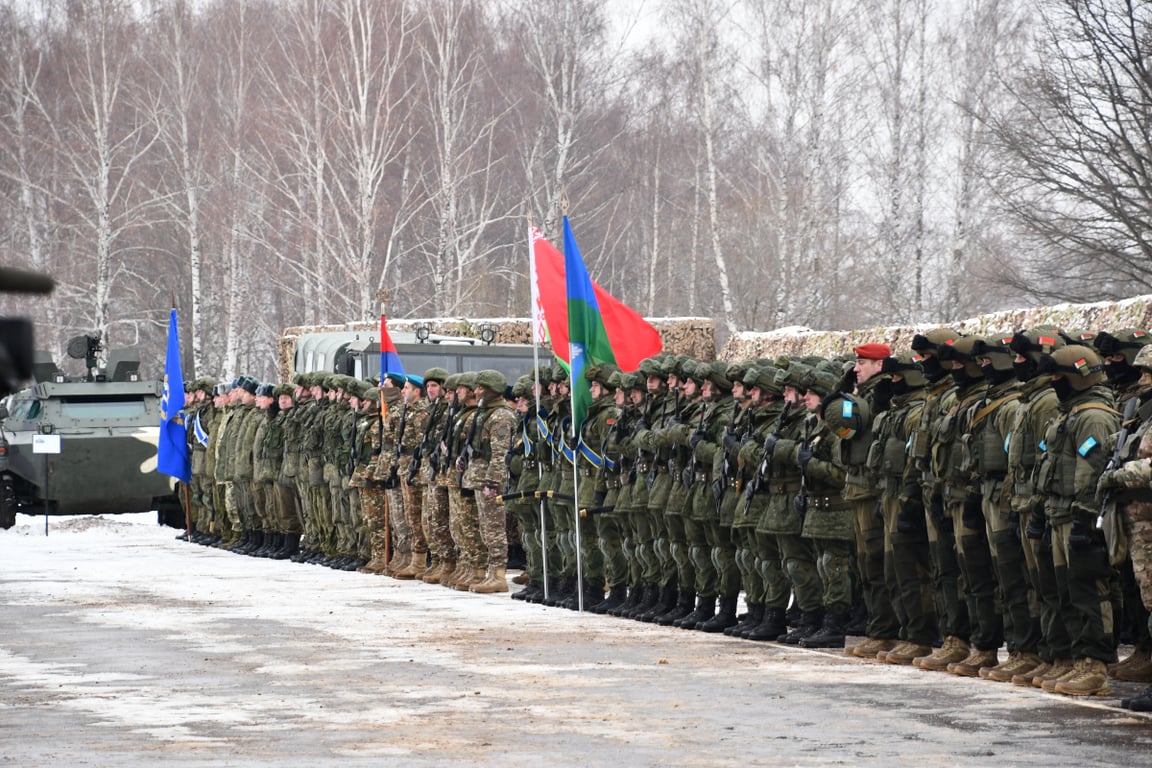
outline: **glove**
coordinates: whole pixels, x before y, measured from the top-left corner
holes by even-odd
[[[814,451],[810,445],[806,444],[801,444],[798,448],[796,454],[796,463],[803,473],[805,472],[808,464],[813,457]]]
[[[1118,487],[1115,470],[1106,470],[1101,475],[1097,484],[1095,496],[1097,502],[1102,503],[1110,490]]]
[[[726,432],[723,439],[723,447],[726,452],[731,452],[736,446],[740,444],[740,440],[733,432]]]
[[[763,442],[764,452],[766,456],[771,456],[776,444],[780,439],[778,435],[774,433],[770,433]]]
[[[606,491],[596,491],[594,495],[593,502],[593,506],[598,507],[603,506],[606,498]]]
[[[486,499],[492,499],[501,494],[497,483],[489,481],[485,483],[482,489],[482,493]]]
[[[693,433],[689,439],[689,447],[694,451],[696,447],[705,437],[704,433],[698,431]]]
[[[918,501],[908,499],[901,501],[896,520],[896,528],[898,532],[910,534],[925,530],[926,524],[923,505]]]
[[[964,501],[962,513],[962,523],[966,528],[983,531],[985,518],[982,509],[982,498],[978,495],[974,494],[968,496]]]

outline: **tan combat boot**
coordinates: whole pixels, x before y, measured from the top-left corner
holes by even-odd
[[[447,571],[440,581],[441,586],[448,588],[454,588],[456,581],[462,578],[467,570],[467,566],[462,562],[456,562],[451,571]]]
[[[1056,693],[1073,696],[1110,696],[1111,692],[1108,685],[1108,676],[1106,664],[1102,661],[1095,659],[1087,658],[1078,660],[1078,671],[1070,677],[1062,678],[1056,682],[1054,689]]]
[[[470,591],[474,593],[487,594],[505,592],[509,591],[508,584],[506,578],[506,568],[502,567],[489,567],[484,580],[471,586]]]
[[[444,561],[437,560],[425,571],[421,578],[424,583],[435,584],[439,584],[444,572]]]
[[[1051,668],[1042,677],[1034,678],[1033,683],[1034,687],[1038,687],[1048,692],[1055,692],[1055,686],[1057,682],[1065,678],[1069,678],[1078,671],[1078,662],[1074,663],[1071,659],[1057,659],[1051,666]]]
[[[1012,681],[1013,685],[1028,687],[1032,686],[1035,678],[1044,676],[1050,670],[1052,665],[1048,662],[1041,661],[1039,665],[1032,670],[1020,672],[1013,676]]]
[[[529,577],[526,571],[522,571],[512,578],[512,583],[519,585],[524,585],[528,583]]]
[[[1037,655],[1030,653],[1017,652],[1011,653],[1008,660],[995,667],[982,669],[980,673],[982,677],[997,682],[1010,682],[1019,674],[1032,671],[1042,663]]]
[[[1117,664],[1109,666],[1108,671],[1113,678],[1121,681],[1145,683],[1152,683],[1152,652],[1137,649],[1128,657]]]
[[[846,655],[851,655],[857,658],[873,660],[877,659],[877,654],[892,650],[898,644],[893,640],[885,640],[869,638],[849,649],[845,650]]]
[[[408,562],[401,568],[396,571],[394,578],[401,580],[412,580],[421,578],[425,570],[426,566],[427,554],[423,553],[413,552],[409,557]]]
[[[363,566],[358,569],[358,572],[379,575],[383,573],[387,565],[381,554],[373,555],[371,560]]]
[[[913,665],[925,671],[948,671],[948,665],[965,659],[969,655],[970,649],[967,642],[955,636],[947,636],[942,646],[926,656],[920,657],[913,661]]]
[[[467,569],[462,576],[454,582],[453,588],[458,591],[468,591],[475,584],[477,584],[484,580],[486,575],[485,569],[473,567]]]
[[[410,554],[395,552],[385,569],[383,574],[394,578],[396,573],[407,564]]]
[[[996,666],[999,662],[997,651],[982,651],[975,649],[971,649],[968,656],[963,660],[949,664],[946,668],[948,672],[961,676],[978,677],[980,668]]]
[[[922,645],[911,642],[905,642],[888,652],[884,659],[885,663],[896,665],[911,665],[916,658],[922,658],[929,654],[932,650],[930,646]]]

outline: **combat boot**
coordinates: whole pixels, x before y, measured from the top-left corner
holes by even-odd
[[[509,588],[506,577],[506,567],[489,566],[485,574],[485,578],[481,581],[472,585],[469,591],[480,594],[488,594],[504,592],[508,592]]]
[[[264,545],[254,552],[253,556],[264,558],[269,558],[283,546],[283,538],[281,534],[277,533],[264,533]]]
[[[376,554],[370,561],[360,568],[359,567],[358,572],[379,575],[383,573],[386,566],[386,562],[383,559],[382,555]]]
[[[756,603],[754,604],[748,604],[748,610],[743,619],[736,624],[723,630],[724,634],[733,637],[743,637],[746,632],[749,632],[757,626],[763,619],[765,608],[762,603]]]
[[[799,646],[806,648],[843,648],[846,640],[844,627],[850,615],[843,611],[826,611],[820,630],[799,640]]]
[[[542,601],[544,605],[550,607],[557,607],[575,593],[576,580],[574,576],[563,576],[558,579],[557,584],[549,592],[549,596]]]
[[[647,623],[654,623],[661,617],[678,606],[677,597],[679,593],[673,586],[669,585],[660,587],[658,593],[656,602],[646,611],[635,618],[638,620]],[[690,611],[690,606],[685,614]]]
[[[1048,672],[1051,668],[1051,664],[1047,662],[1042,661],[1039,665],[1032,670],[1019,672],[1013,676],[1012,681],[1013,685],[1025,687],[1031,687],[1035,678],[1042,676]]]
[[[947,665],[947,671],[960,676],[979,677],[980,668],[996,666],[999,662],[997,650],[984,651],[977,649],[971,649],[969,655],[964,660]]]
[[[711,618],[715,615],[716,607],[716,596],[709,597],[697,596],[695,602],[695,606],[694,610],[682,617],[673,621],[671,625],[681,628],[694,630],[698,624],[703,622]]]
[[[909,641],[900,644],[895,648],[887,652],[883,659],[886,664],[910,666],[916,658],[920,658],[929,654],[932,650],[931,646],[914,643]]]
[[[274,557],[274,559],[281,560],[290,559],[298,552],[301,534],[297,533],[284,534],[284,546]]]
[[[786,615],[784,609],[765,608],[764,617],[758,625],[743,635],[745,639],[759,642],[775,640],[782,634],[787,631]]]
[[[644,590],[644,586],[633,586],[627,588],[627,595],[624,601],[620,604],[607,610],[607,615],[621,617],[626,615],[640,604],[643,600]]]
[[[1133,697],[1126,698],[1122,699],[1119,705],[1122,708],[1140,712],[1148,712],[1152,711],[1152,685],[1145,689],[1145,690]]]
[[[416,580],[421,578],[426,569],[427,553],[412,552],[405,565],[394,573],[393,578],[400,580]]]
[[[256,530],[251,532],[249,543],[242,553],[251,556],[261,548],[264,546],[265,536],[264,532],[261,530]]]
[[[487,575],[486,569],[477,567],[471,567],[465,572],[462,577],[454,582],[453,587],[456,591],[469,591],[471,587],[484,581]]]
[[[677,600],[669,609],[654,620],[655,623],[661,626],[674,626],[677,621],[692,613],[695,605],[695,592],[679,591]]]
[[[240,536],[228,544],[224,545],[223,548],[235,553],[241,553],[242,548],[246,547],[249,543],[251,533],[246,529],[241,532]]]
[[[436,560],[433,565],[424,571],[420,578],[424,583],[433,584],[439,584],[446,574],[450,573],[454,568],[456,564],[443,560]]]
[[[877,660],[878,654],[887,652],[895,648],[898,643],[894,640],[889,639],[868,638],[854,646],[845,649],[845,655],[850,655],[856,658],[871,660]]]
[[[1117,680],[1129,682],[1152,683],[1152,654],[1147,650],[1135,649],[1131,655],[1114,665],[1109,666],[1109,675]]]
[[[1086,658],[1078,661],[1079,667],[1077,673],[1067,678],[1061,678],[1054,687],[1056,693],[1073,696],[1110,696],[1111,692],[1108,685],[1108,674],[1106,664],[1098,659]]]
[[[777,638],[777,642],[792,645],[798,645],[801,639],[814,634],[819,631],[823,620],[823,611],[801,613],[800,618],[792,630],[782,634]]]
[[[1042,662],[1035,654],[1016,651],[1011,653],[1006,661],[994,667],[981,669],[980,676],[986,679],[996,682],[1011,682],[1016,675],[1035,669]]]
[[[522,570],[514,576],[511,580],[512,583],[521,586],[529,584],[529,577],[526,571]]]
[[[402,553],[397,551],[393,551],[392,556],[387,565],[384,572],[385,575],[394,578],[397,572],[407,566],[411,556],[411,553]]]
[[[661,588],[656,583],[644,583],[640,601],[637,605],[623,616],[630,619],[638,620],[654,608],[660,600]]]
[[[721,633],[731,627],[738,625],[739,621],[737,617],[737,597],[720,597],[719,602],[719,609],[713,617],[696,626],[698,630],[708,633]]]
[[[624,604],[627,596],[627,586],[622,584],[611,587],[606,597],[600,602],[590,608],[593,613],[600,614],[605,614],[614,609]]]
[[[1050,666],[1050,668],[1042,675],[1035,676],[1031,684],[1048,692],[1054,692],[1057,681],[1071,676],[1077,671],[1075,663],[1070,659],[1056,659]]]
[[[942,646],[931,653],[914,661],[913,665],[925,671],[947,671],[948,665],[966,659],[970,651],[969,644],[964,640],[956,636],[947,636]]]

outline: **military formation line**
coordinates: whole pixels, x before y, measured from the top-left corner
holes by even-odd
[[[336,374],[296,374],[291,384],[188,382],[186,410],[193,474],[188,491],[191,540],[245,554],[319,564],[481,593],[508,592],[509,536],[524,548],[525,567],[512,598],[758,641],[840,649],[853,634],[865,637],[845,654],[1075,696],[1110,696],[1109,679],[1152,683],[1152,353],[1152,337],[1140,330],[1072,334],[1045,327],[984,339],[940,328],[915,337],[911,349],[894,352],[884,343],[863,344],[846,358],[788,357],[725,364],[666,354],[645,360],[635,373],[594,365],[584,371],[593,401],[576,437],[572,435],[568,373],[558,366],[544,368],[509,385],[501,372],[386,374],[378,384]],[[1121,625],[1132,627],[1134,653],[1117,661]],[[1152,712],[1152,687],[1120,706]]]

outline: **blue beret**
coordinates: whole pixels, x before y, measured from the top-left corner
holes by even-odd
[[[413,384],[418,387],[423,388],[424,386],[424,379],[420,376],[413,374],[408,374],[407,377],[407,381]]]
[[[386,378],[391,379],[396,386],[402,386],[407,382],[407,378],[404,374],[395,372],[387,372],[383,374]]]

